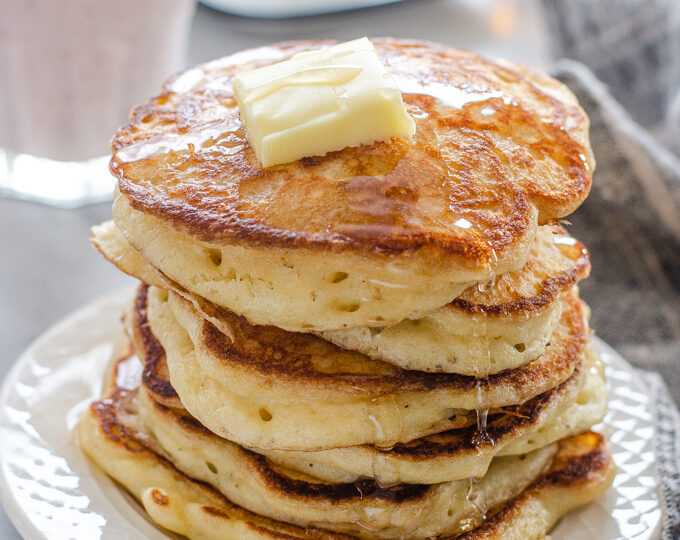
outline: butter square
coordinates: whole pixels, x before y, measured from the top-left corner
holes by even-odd
[[[248,139],[262,165],[266,167],[294,161],[303,157],[321,155],[350,146],[357,146],[396,137],[409,138],[415,133],[415,123],[405,110],[401,94],[394,80],[381,63],[371,42],[366,37],[324,49],[300,53],[285,61],[237,75],[234,80],[234,92]]]

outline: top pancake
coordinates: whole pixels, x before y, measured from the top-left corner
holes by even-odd
[[[259,325],[272,325],[292,331],[330,331],[348,328],[392,326],[407,318],[416,319],[452,301],[468,286],[523,267],[538,225],[571,212],[587,195],[593,163],[587,137],[588,120],[571,93],[559,83],[521,67],[490,62],[474,54],[439,45],[377,39],[379,55],[402,89],[408,112],[415,118],[417,132],[411,140],[393,139],[263,169],[246,139],[230,84],[236,73],[289,57],[302,50],[322,46],[325,42],[296,42],[247,51],[185,72],[169,81],[161,94],[133,110],[130,122],[114,136],[111,169],[119,181],[113,209],[114,221],[131,246],[155,267],[184,288]]]
[[[413,140],[391,139],[263,169],[246,139],[230,84],[235,73],[288,58],[299,51],[320,47],[326,42],[292,42],[246,51],[184,72],[166,83],[161,94],[134,109],[129,122],[114,135],[111,169],[133,208],[154,215],[201,240],[214,243],[394,253],[410,252],[424,248],[468,261],[503,259],[537,218],[541,223],[570,213],[585,199],[590,186],[593,161],[587,135],[588,120],[571,93],[560,83],[517,66],[491,62],[475,54],[440,45],[392,40],[375,40],[376,49],[403,92],[407,109],[418,124]]]

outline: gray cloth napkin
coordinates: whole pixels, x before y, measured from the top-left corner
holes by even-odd
[[[657,462],[665,511],[664,540],[680,540],[680,416],[677,408],[680,398],[680,4],[675,0],[543,0],[552,38],[555,57],[571,58],[557,63],[553,73],[574,91],[591,119],[591,140],[597,163],[591,195],[578,211],[569,217],[570,231],[590,248],[593,266],[592,276],[581,284],[582,297],[591,305],[594,331],[640,369],[640,377],[649,389],[655,411]]]
[[[591,119],[591,141],[597,162],[591,194],[579,210],[569,217],[569,231],[590,248],[593,269],[590,278],[580,283],[581,295],[592,307],[592,326],[597,334],[619,351],[626,359],[640,368],[640,376],[650,390],[656,421],[656,454],[665,511],[663,540],[680,540],[680,415],[671,395],[680,403],[680,232],[678,228],[680,216],[680,160],[662,147],[638,124],[634,122],[586,67],[573,61],[560,61],[553,73],[574,91]]]

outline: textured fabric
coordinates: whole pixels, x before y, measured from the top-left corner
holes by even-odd
[[[633,122],[585,67],[572,62],[560,62],[554,73],[575,91],[591,119],[591,138],[597,162],[597,168],[590,196],[579,210],[568,219],[573,223],[569,230],[590,248],[593,264],[592,276],[581,285],[582,294],[593,310],[592,326],[598,334],[637,366],[658,371],[662,373],[676,400],[680,403],[680,160],[661,147]]]
[[[555,74],[575,92],[591,119],[591,143],[598,163],[590,196],[578,211],[571,216],[570,232],[590,248],[593,268],[591,277],[580,284],[582,295],[592,308],[592,325],[598,335],[613,346],[628,360],[639,367],[660,372],[662,377],[649,371],[641,371],[640,375],[647,384],[655,406],[656,452],[665,516],[662,539],[680,540],[680,416],[668,389],[680,403],[680,161],[646,133],[644,129],[633,121],[585,66],[571,61],[562,61],[555,67]]]
[[[656,435],[657,470],[662,481],[661,496],[666,511],[662,539],[680,540],[680,416],[676,405],[680,402],[680,1],[665,0],[543,0],[556,57],[571,58],[557,63],[553,72],[575,92],[591,119],[591,139],[597,163],[591,196],[571,218],[570,232],[589,246],[593,265],[592,277],[581,284],[582,297],[593,307],[592,325],[598,335],[617,349],[626,359],[637,366],[653,400]]]
[[[613,95],[639,124],[643,126],[674,152],[680,156],[680,3],[676,0],[543,0],[546,16],[549,24],[554,57],[578,60],[588,65],[598,78],[609,86]]]

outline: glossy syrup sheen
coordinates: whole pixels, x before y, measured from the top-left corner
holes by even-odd
[[[411,140],[397,139],[343,150],[263,169],[248,144],[230,84],[236,73],[290,57],[295,53],[324,45],[319,42],[296,42],[247,51],[188,71],[165,84],[163,93],[134,109],[129,123],[118,131],[113,141],[112,171],[119,179],[120,189],[136,209],[153,214],[205,241],[300,247],[370,250],[394,253],[427,247],[478,261],[503,257],[534,224],[566,215],[581,203],[589,191],[593,164],[587,137],[588,120],[570,93],[557,82],[520,66],[502,66],[470,53],[438,45],[377,39],[374,43],[383,62],[400,87],[407,110],[416,122],[416,134]]]

